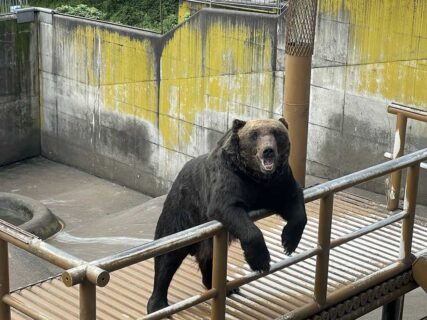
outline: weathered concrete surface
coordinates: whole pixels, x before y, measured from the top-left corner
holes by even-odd
[[[427,106],[427,92],[425,88],[427,84],[427,31],[424,17],[427,13],[427,2],[412,0],[397,1],[361,0],[327,0],[319,2],[312,78],[308,153],[308,174],[332,179],[385,161],[384,152],[392,152],[395,133],[395,116],[387,114],[386,107],[392,100],[426,110]],[[427,124],[408,120],[406,153],[427,147]],[[362,186],[378,193],[385,194],[385,181],[387,177],[381,177]],[[422,203],[427,204],[427,172],[422,170],[418,198]]]
[[[282,112],[285,34],[285,17],[220,10],[201,10],[175,30],[163,36],[108,24],[43,13],[39,13],[39,31],[42,125],[42,152],[44,156],[82,169],[152,195],[164,194],[185,162],[210,150],[223,132],[227,130],[233,118],[264,118],[279,117]],[[375,0],[378,6],[368,7],[372,1],[355,1],[327,0],[319,8],[312,79],[307,173],[331,179],[385,161],[382,153],[392,150],[395,118],[386,114],[386,106],[392,99],[424,109],[427,102],[421,83],[427,83],[425,39],[427,33],[420,19],[427,5],[411,6],[412,0],[390,4]],[[375,16],[383,5],[390,20],[390,14],[403,11],[413,17],[415,29],[405,29],[404,43],[410,48],[397,48],[401,34],[388,25],[378,24],[381,19],[365,19],[358,12],[365,8]],[[427,134],[424,124],[409,122],[407,152],[427,146]],[[385,193],[385,177],[362,185],[373,191]],[[421,172],[419,198],[427,204],[427,172]],[[396,41],[391,42],[381,35],[386,33]],[[389,52],[398,52],[399,61]],[[391,45],[395,50],[386,50]]]
[[[42,117],[42,154],[50,159],[68,164],[151,195],[164,194],[185,162],[210,150],[234,118],[270,118],[280,107],[280,94],[275,96],[274,92],[282,92],[282,77],[277,82],[276,64],[284,59],[276,51],[278,20],[283,29],[283,17],[232,12],[221,10],[200,12],[175,30],[162,37],[152,33],[58,15],[50,21],[45,13],[39,13],[41,101]]]
[[[51,244],[83,259],[90,260],[103,256],[143,243],[152,237],[155,223],[159,214],[158,210],[143,205],[150,197],[110,182],[100,179],[78,170],[41,158],[34,158],[22,162],[18,162],[8,166],[0,167],[0,192],[9,192],[27,196],[39,201],[45,205],[64,222],[64,229],[47,241]],[[13,249],[11,256],[11,268],[12,286],[16,287],[51,276],[59,272],[59,269],[18,249]]]
[[[38,74],[37,25],[33,23],[18,24],[13,16],[0,17],[0,165],[9,163],[40,154],[40,128]]]

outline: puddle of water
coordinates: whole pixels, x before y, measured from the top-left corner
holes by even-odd
[[[9,209],[11,208],[0,207],[0,219],[1,219],[16,226],[20,225],[28,221],[25,216],[15,210]]]

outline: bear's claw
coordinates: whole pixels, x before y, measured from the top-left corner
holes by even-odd
[[[299,239],[294,239],[290,238],[290,237],[286,231],[286,229],[284,229],[282,233],[282,243],[284,250],[285,254],[289,256],[295,251],[298,245],[299,241]]]

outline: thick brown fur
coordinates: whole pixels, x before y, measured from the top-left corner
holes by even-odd
[[[294,178],[288,163],[290,148],[287,123],[283,118],[279,120],[266,119],[245,121],[234,120],[232,128],[224,135],[212,152],[189,161],[182,169],[169,192],[156,228],[155,239],[163,237],[198,225],[211,220],[218,220],[228,229],[231,239],[239,239],[246,261],[254,271],[264,272],[269,270],[270,256],[261,231],[251,220],[248,213],[253,210],[266,209],[274,211],[287,221],[282,233],[282,244],[286,254],[291,254],[296,248],[300,240],[307,221],[302,190]],[[155,271],[154,288],[147,307],[149,313],[168,306],[167,297],[168,288],[173,276],[183,260],[189,254],[196,256],[203,278],[203,284],[210,289],[212,284],[212,240],[206,240],[197,244],[177,250],[155,258]]]

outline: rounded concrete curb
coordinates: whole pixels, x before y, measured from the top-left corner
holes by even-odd
[[[23,213],[28,217],[28,221],[18,226],[42,239],[46,239],[56,233],[61,229],[61,225],[56,217],[48,208],[38,201],[35,200],[28,197],[10,193],[6,193],[0,192],[0,204],[11,209],[18,210]]]

